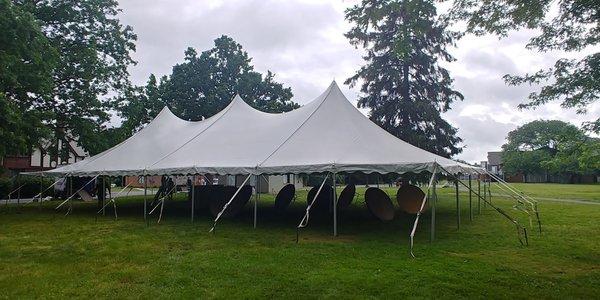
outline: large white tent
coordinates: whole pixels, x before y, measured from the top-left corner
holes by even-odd
[[[154,120],[130,138],[106,151],[77,163],[44,172],[48,175],[65,176],[120,176],[220,174],[218,175],[247,175],[246,180],[225,205],[215,219],[215,224],[251,175],[276,174],[323,173],[332,174],[343,172],[385,173],[426,172],[432,173],[420,210],[417,214],[411,233],[411,246],[419,218],[431,190],[435,193],[435,173],[446,173],[456,180],[456,187],[458,192],[457,173],[486,174],[485,170],[445,158],[414,146],[388,133],[372,122],[348,101],[334,81],[324,93],[306,105],[289,112],[277,114],[265,113],[252,108],[238,96],[224,109],[208,119],[192,122],[180,119],[165,107]],[[306,226],[310,209],[326,180],[326,176],[309,206],[298,228]],[[476,195],[510,220],[519,228],[523,228],[518,222],[477,193]],[[337,206],[333,204],[333,221],[334,235],[337,234]],[[533,207],[534,202],[506,186],[511,191]],[[436,212],[432,208],[432,238]],[[257,200],[254,204],[254,219],[256,227]],[[537,217],[537,205],[532,211]],[[144,208],[145,219],[147,214],[145,201]],[[194,213],[192,197],[192,221]],[[457,212],[459,205],[457,192]],[[464,185],[471,191],[471,187]]]
[[[181,120],[165,107],[155,119],[139,132],[120,144],[104,152],[77,163],[45,172],[49,174],[77,176],[165,175],[172,174],[269,174],[331,172],[360,172],[395,173],[431,171],[437,166],[452,173],[477,171],[476,168],[439,156],[404,142],[374,124],[349,102],[334,81],[324,93],[311,102],[295,110],[286,113],[274,114],[259,111],[251,107],[238,96],[224,109],[210,118],[196,122]]]

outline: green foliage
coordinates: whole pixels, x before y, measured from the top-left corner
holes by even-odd
[[[445,48],[454,44],[456,34],[448,30],[446,24],[438,18],[434,1],[422,0],[393,1],[365,0],[346,11],[346,19],[352,23],[353,27],[346,35],[354,46],[364,48],[366,52],[366,64],[352,77],[346,80],[346,84],[354,85],[360,82],[362,95],[357,103],[359,107],[370,108],[370,119],[392,134],[412,144],[445,157],[449,157],[462,151],[457,145],[461,140],[457,135],[457,129],[453,127],[441,117],[441,113],[449,110],[453,101],[462,100],[463,96],[452,88],[452,79],[446,69],[440,66],[440,62],[455,60]]]
[[[597,173],[600,169],[594,159],[599,157],[597,151],[599,143],[597,139],[588,138],[580,129],[571,124],[556,120],[538,120],[526,124],[510,132],[507,137],[508,144],[503,145],[503,170],[509,174],[522,173],[527,174],[536,173],[569,174],[582,174]]]
[[[38,1],[12,0],[16,7],[34,16],[46,38],[58,54],[58,62],[52,70],[52,86],[51,97],[35,97],[37,111],[50,113],[44,120],[45,125],[53,130],[53,141],[60,140],[70,141],[76,138],[78,143],[93,154],[105,149],[105,143],[99,139],[109,116],[108,112],[111,95],[121,93],[129,84],[127,67],[133,64],[130,54],[135,48],[136,37],[131,27],[122,25],[116,16],[119,12],[117,0],[72,0]],[[51,146],[51,155],[64,155],[64,153],[52,153],[61,150]]]
[[[540,33],[529,41],[527,47],[542,52],[557,50],[568,52],[577,52],[588,49],[596,49],[595,53],[590,54],[579,60],[562,58],[557,61],[552,68],[521,76],[506,75],[505,80],[511,85],[534,84],[546,83],[539,92],[530,94],[528,103],[520,104],[520,108],[535,107],[553,101],[560,101],[563,107],[576,109],[578,113],[586,113],[589,106],[600,99],[600,54],[595,47],[600,44],[600,2],[585,0],[562,0],[558,1],[536,0],[511,0],[489,1],[455,0],[450,19],[467,21],[467,31],[479,34],[491,33],[506,36],[510,31],[523,28],[538,29]],[[599,133],[599,119],[589,125],[589,129]],[[554,9],[558,13],[551,13]]]
[[[32,15],[7,0],[0,0],[0,53],[0,95],[0,156],[10,153],[26,153],[31,146],[36,144],[40,138],[47,136],[48,132],[44,127],[43,121],[47,115],[38,110],[50,96],[53,85],[52,76],[52,70],[56,64],[57,53],[42,32],[40,27]]]
[[[189,47],[185,52],[184,63],[174,65],[171,76],[163,77],[158,83],[155,76],[151,75],[146,86],[132,88],[125,95],[125,100],[119,110],[121,115],[125,120],[122,127],[123,136],[127,136],[136,131],[155,117],[165,105],[181,118],[195,121],[210,117],[227,106],[235,95],[239,94],[248,104],[262,111],[274,113],[289,111],[299,106],[291,101],[292,93],[290,88],[285,88],[274,80],[274,74],[269,71],[264,76],[256,71],[251,64],[251,59],[241,46],[228,36],[222,36],[215,40],[215,46],[199,55],[195,49]]]
[[[19,194],[15,190],[20,186],[22,186],[20,190],[20,198],[31,198],[38,195],[40,191],[40,183],[43,191],[53,184],[53,180],[48,178],[44,178],[40,181],[40,177],[21,176],[19,178],[15,177],[0,177],[0,199],[4,199],[8,198],[8,194],[15,191],[10,197],[15,200]],[[44,197],[53,195],[53,189],[49,189],[43,193]]]

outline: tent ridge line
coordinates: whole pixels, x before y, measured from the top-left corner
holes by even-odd
[[[319,109],[323,104],[325,101],[329,96],[332,90],[334,85],[332,83],[332,86],[331,84],[327,93],[323,98],[323,99],[315,109],[293,132],[270,154],[263,160],[257,165],[260,166],[264,163],[271,157],[293,137],[312,117]]]

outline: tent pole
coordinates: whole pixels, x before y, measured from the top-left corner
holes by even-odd
[[[42,202],[43,186],[43,175],[40,170],[40,183],[39,204],[38,206],[41,211],[42,206]],[[43,167],[42,165],[41,168]]]
[[[21,189],[20,187],[17,191],[17,210],[20,210],[20,205],[21,193]],[[17,176],[18,186],[20,186],[21,179],[20,172]]]
[[[147,176],[145,175],[143,176],[144,182],[144,219],[146,222],[146,226],[149,226],[148,218],[147,213]]]
[[[102,176],[101,181],[101,186],[103,195],[102,204],[103,204],[102,215],[105,216],[105,208],[104,204],[106,201],[106,192],[105,194],[106,188],[106,176]]]
[[[489,199],[490,203],[492,203],[491,185],[491,181],[492,179],[490,176],[490,179],[488,183],[488,187]]]
[[[460,206],[459,195],[458,178],[456,178],[455,183],[455,190],[456,204],[456,208],[457,226],[457,230],[460,230]]]
[[[255,183],[256,189],[256,194],[254,198],[254,202],[253,221],[253,228],[256,229],[257,225],[257,209],[260,191],[260,177],[259,175],[255,175],[256,185]]]
[[[191,188],[191,223],[194,223],[195,207],[195,185],[196,177],[195,173],[192,177]]]
[[[477,179],[477,192],[480,196],[481,194],[481,185],[480,174],[478,174]],[[478,214],[481,214],[481,199],[482,198],[478,197],[478,201],[477,206]]]
[[[437,196],[436,188],[437,184],[437,177],[435,177],[433,182],[432,185],[432,192],[433,194],[431,200],[431,225],[430,242],[433,242],[435,239],[435,228],[436,216]]]
[[[333,233],[334,237],[337,236],[337,192],[336,187],[337,189],[336,182],[336,172],[334,172],[333,175]]]
[[[472,177],[470,173],[468,177],[469,183],[469,218],[471,222],[473,220],[472,203],[472,185],[471,180],[472,182]]]

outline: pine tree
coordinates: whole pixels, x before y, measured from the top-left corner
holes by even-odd
[[[365,0],[346,11],[346,19],[353,23],[353,28],[345,35],[355,47],[363,47],[366,51],[366,64],[352,77],[346,80],[346,84],[354,85],[360,82],[362,94],[358,102],[359,107],[370,109],[369,117],[377,124],[392,134],[414,145],[443,156],[449,157],[462,151],[458,144],[462,141],[457,135],[457,130],[442,118],[441,113],[449,111],[451,102],[464,99],[462,94],[452,88],[453,81],[446,69],[440,66],[441,61],[453,61],[454,59],[446,49],[447,45],[453,45],[456,34],[448,30],[443,22],[439,19],[433,1],[421,0],[393,1],[383,0]]]

